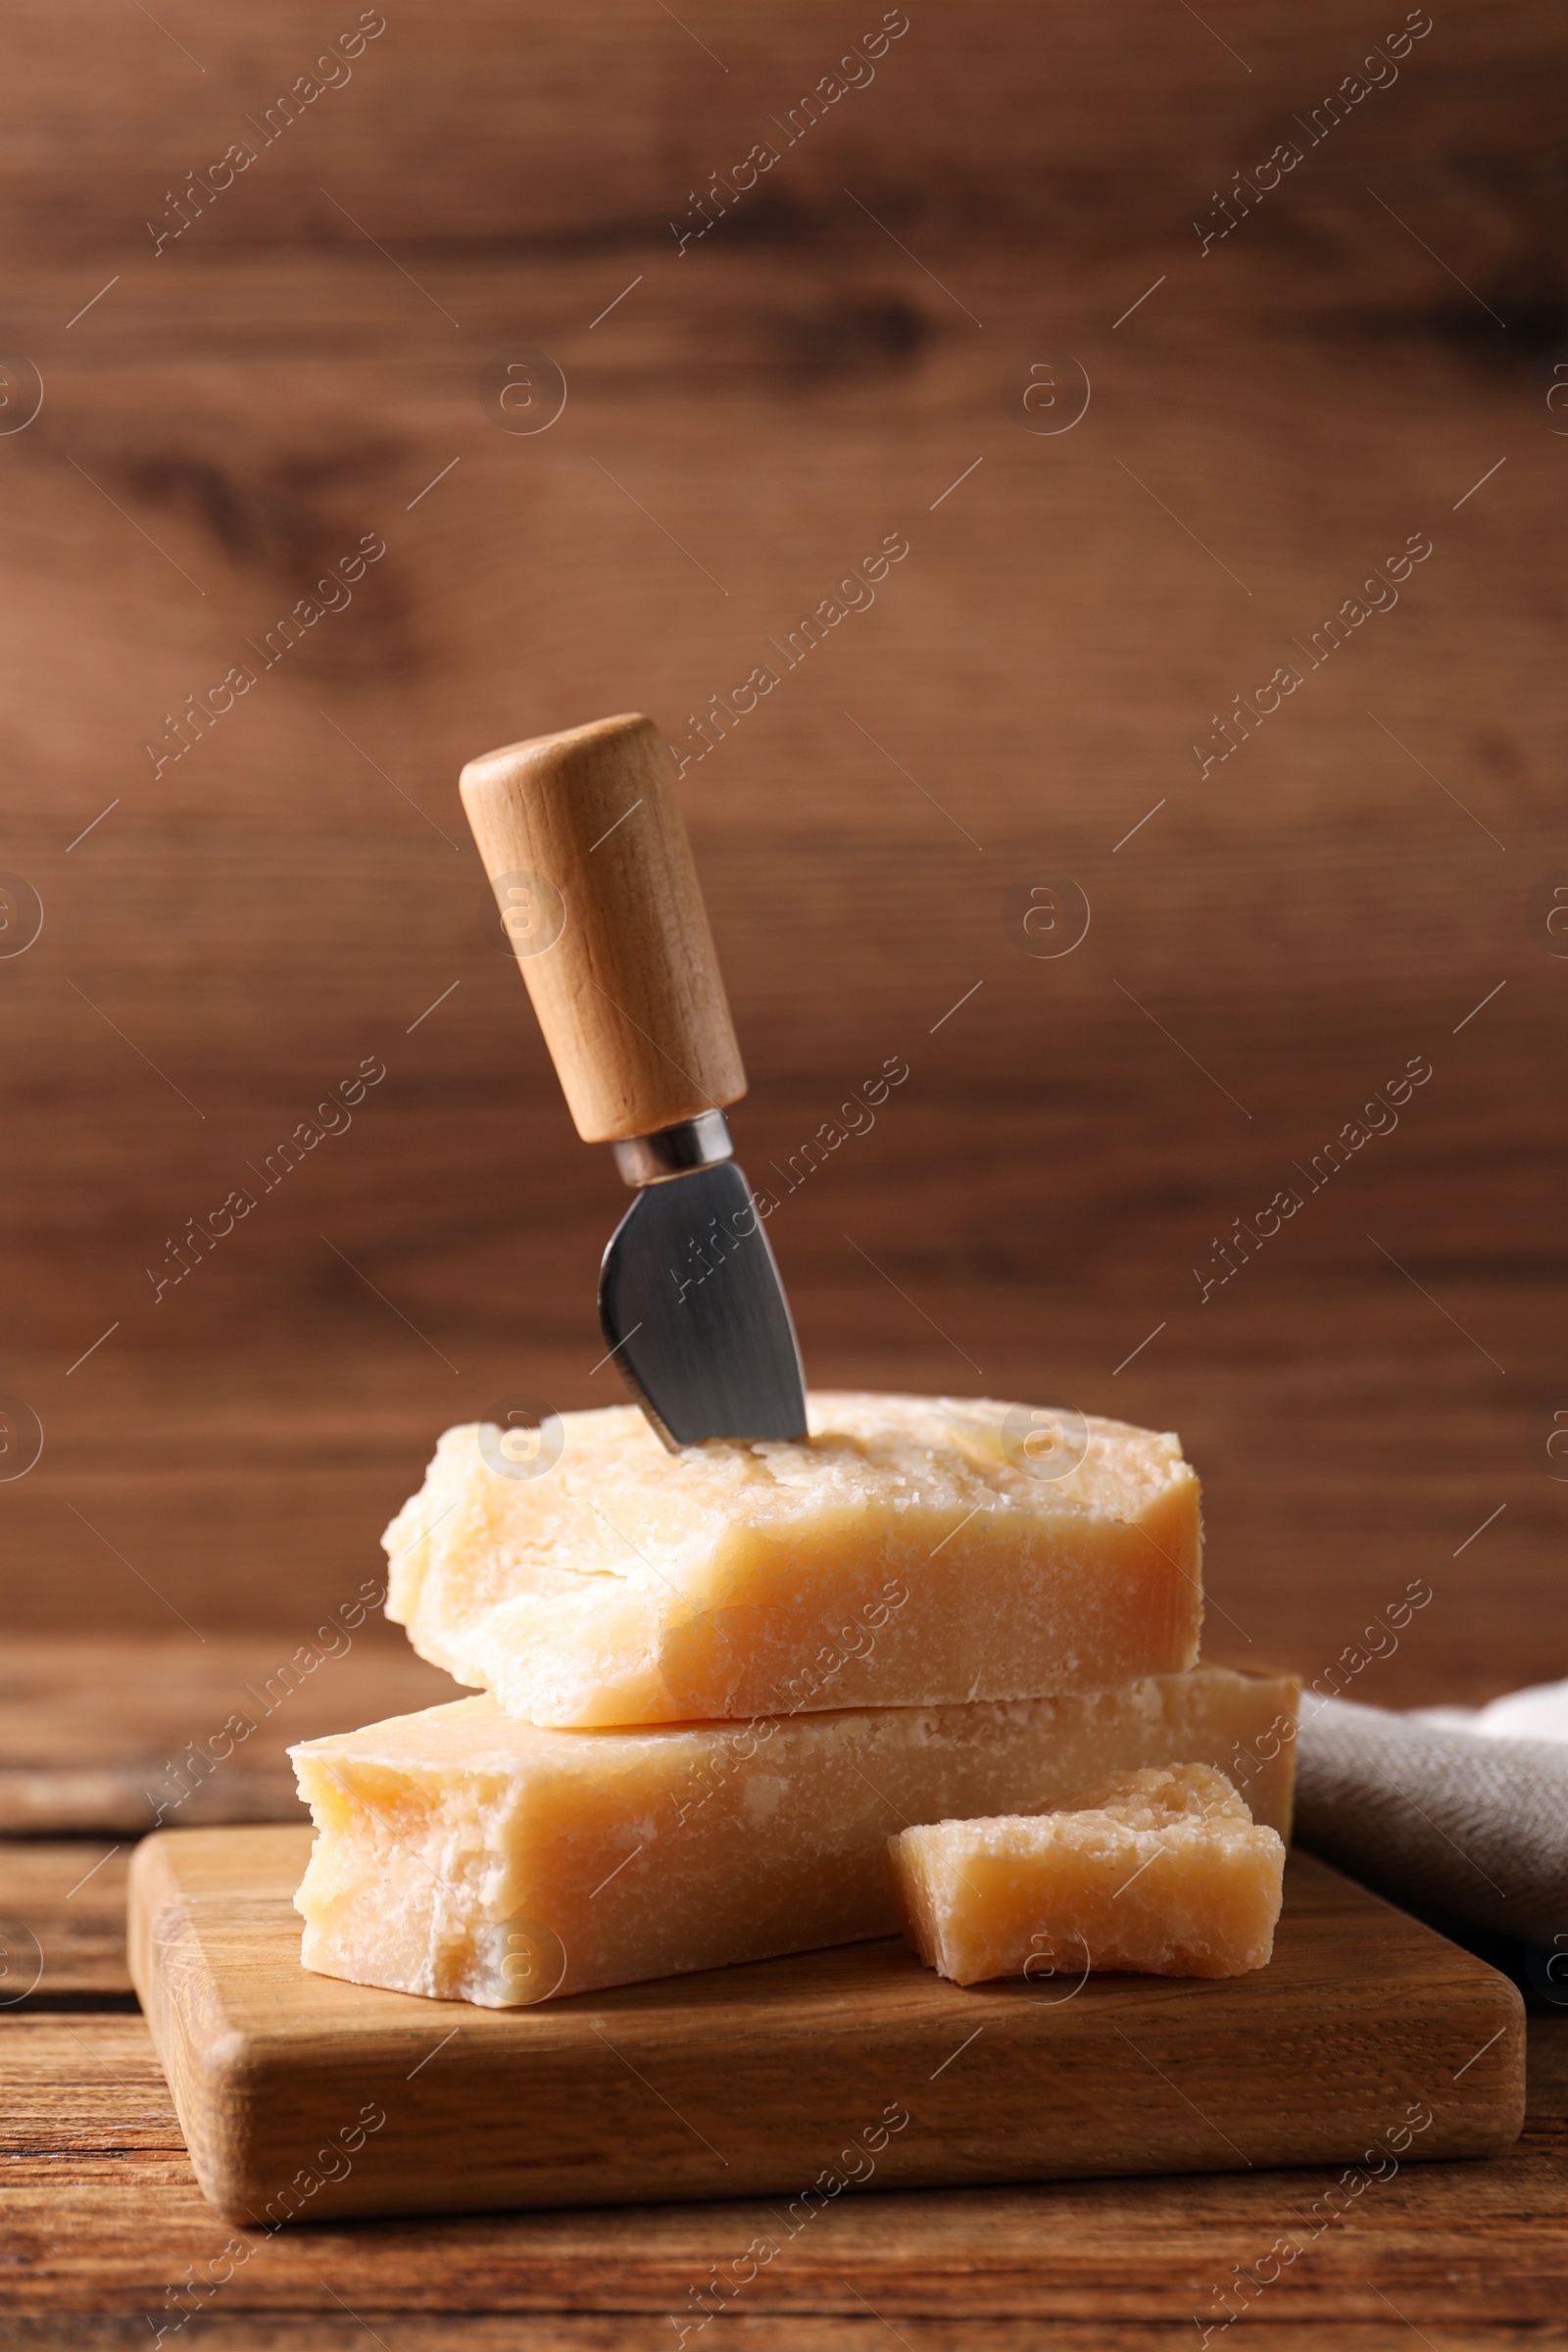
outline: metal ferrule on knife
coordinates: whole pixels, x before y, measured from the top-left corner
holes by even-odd
[[[733,1145],[723,1111],[714,1108],[645,1135],[612,1143],[612,1149],[621,1180],[632,1189],[663,1182],[733,1157]]]

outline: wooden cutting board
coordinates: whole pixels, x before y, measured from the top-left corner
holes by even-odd
[[[203,2191],[231,2223],[766,2195],[780,2199],[782,2230],[852,2185],[887,2187],[1341,2163],[1361,2184],[1411,2159],[1488,2155],[1515,2139],[1523,2119],[1525,2036],[1521,1996],[1502,1976],[1309,1856],[1294,1852],[1272,1966],[1224,1983],[1110,1976],[960,1989],[933,1976],[898,1940],[866,1943],[499,2012],[350,1984],[304,1972],[292,1897],[310,1851],[308,1826],[166,1831],[137,1849],[130,1891],[130,1961]]]

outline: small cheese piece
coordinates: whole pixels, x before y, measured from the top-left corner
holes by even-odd
[[[458,1427],[442,1437],[424,1486],[388,1529],[388,1617],[406,1626],[416,1650],[463,1683],[490,1690],[509,1713],[539,1724],[579,1727],[704,1720],[851,1707],[943,1703],[1092,1690],[1193,1664],[1201,1615],[1200,1488],[1176,1439],[1105,1420],[1044,1416],[999,1403],[872,1395],[818,1395],[806,1443],[717,1441],[671,1455],[632,1405],[552,1417],[515,1459],[514,1436],[490,1425]]]
[[[1229,1978],[1267,1966],[1281,1905],[1285,1847],[1274,1828],[1259,1827],[1227,1777],[1208,1765],[1189,1763],[1113,1774],[1045,1814],[952,1820],[907,1829],[887,1842],[888,1875],[910,1942],[928,1966],[962,1985],[1012,1976],[1082,1977],[1093,1971]]]
[[[1007,1703],[806,1714],[732,1724],[574,1733],[523,1724],[481,1695],[290,1750],[318,1833],[300,1894],[304,1965],[327,1976],[495,2007],[896,1933],[899,1917],[883,1874],[883,1844],[904,1820],[1048,1808],[1105,1771],[1205,1755],[1239,1771],[1261,1817],[1289,1827],[1297,1683],[1206,1666],[1107,1691]]]

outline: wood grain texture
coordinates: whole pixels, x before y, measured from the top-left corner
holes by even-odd
[[[24,2003],[126,1999],[131,1990],[124,1950],[124,1914],[131,1842],[80,1839],[21,1841],[10,1838],[0,1842],[0,2013]]]
[[[343,2352],[350,2344],[363,2349],[365,2327],[340,2315],[276,2320],[220,2311],[203,2319],[202,2334],[228,2352]],[[648,2352],[667,2339],[667,2317],[548,2314],[530,2315],[524,2339],[529,2352]],[[852,2311],[839,2318],[795,2313],[781,2320],[761,2315],[745,2323],[747,2344],[758,2352],[865,2352],[887,2340],[887,2326],[877,2316]],[[1250,2323],[1248,2342],[1270,2352],[1407,2352],[1409,2332],[1391,2317],[1385,2326],[1375,2316],[1365,2321],[1271,2324],[1267,2319]],[[1035,2352],[1043,2335],[1041,2321],[904,2321],[897,2331],[917,2351]],[[519,2340],[517,2319],[442,2315],[434,2319],[399,2313],[394,2326],[398,2352],[439,2352],[448,2341],[470,2352],[514,2352]],[[1053,2322],[1048,2325],[1052,2352],[1167,2352],[1194,2342],[1191,2325]],[[113,2352],[147,2341],[144,2317],[132,2322],[76,2317],[61,2322],[23,2316],[13,2324],[18,2348],[68,2346],[70,2352]],[[1422,2331],[1437,2352],[1534,2352],[1543,2340],[1540,2328],[1433,2322]]]
[[[1563,1507],[1544,1447],[1557,1382],[1553,1113],[1533,1073],[1553,1067],[1557,963],[1530,941],[1512,889],[1476,864],[1446,800],[1357,803],[1375,731],[1334,678],[1259,784],[1208,808],[1170,795],[1171,843],[1127,896],[1110,847],[1161,795],[1182,739],[1161,749],[1133,668],[1098,669],[1100,722],[1054,695],[1050,771],[1033,764],[979,640],[1000,641],[1026,582],[1004,549],[1016,483],[987,512],[972,595],[944,591],[942,621],[1006,744],[977,767],[933,709],[912,718],[934,767],[882,725],[905,694],[896,663],[935,674],[938,644],[858,656],[882,677],[875,706],[850,699],[844,631],[810,661],[840,665],[823,694],[802,664],[797,718],[698,767],[693,827],[755,1079],[739,1139],[747,1167],[784,1166],[892,1053],[916,1065],[889,1110],[788,1197],[774,1233],[814,1378],[1051,1395],[1180,1428],[1207,1482],[1215,1594],[1263,1641],[1315,1672],[1415,1573],[1442,1571],[1417,1652],[1430,1695],[1519,1680],[1515,1624],[1541,1624]],[[58,863],[47,935],[7,972],[16,1081],[39,1112],[20,1123],[13,1374],[47,1426],[39,1468],[5,1492],[16,1607],[46,1625],[64,1600],[147,1628],[170,1613],[66,1507],[67,1498],[194,1624],[293,1624],[331,1597],[346,1555],[373,1566],[375,1527],[416,1485],[436,1428],[517,1389],[596,1402],[593,1269],[620,1195],[574,1141],[507,962],[479,935],[481,881],[362,762],[403,838],[366,799],[348,827],[349,751],[279,676],[289,708],[240,754],[214,739],[104,821],[125,824],[109,868],[74,879],[106,827]],[[835,711],[837,696],[940,799],[945,773],[973,775],[987,808],[948,804],[1009,868],[1083,862],[1091,819],[1053,779],[1094,775],[1103,811],[1090,938],[1063,963],[1031,962],[992,926],[1003,886],[971,885],[952,857],[979,858]],[[1200,1305],[1192,1270],[1415,1051],[1441,1062],[1396,1133],[1366,1149],[1240,1277]],[[1413,481],[1403,436],[1429,369],[1413,360],[1387,400],[1350,350],[1294,343],[1255,361],[1298,434],[1348,368],[1391,515]],[[504,581],[471,537],[493,495],[479,419],[477,503],[439,553],[460,702],[502,734],[516,720],[465,654]],[[1163,613],[1225,644],[1181,536],[1153,508],[1111,598],[1146,649]],[[1343,651],[1377,711],[1412,658],[1455,698],[1472,620],[1429,563],[1412,654],[1367,638]],[[353,1119],[267,1190],[258,1168],[368,1053],[389,1065]],[[435,689],[396,777],[437,812],[464,751]],[[99,700],[102,760],[140,731],[128,616]],[[168,1246],[239,1185],[259,1205],[182,1278]],[[193,779],[209,752],[253,807],[278,806],[276,830],[235,835]],[[1501,698],[1526,730],[1550,650],[1525,612]],[[1097,661],[1081,599],[1046,612],[1033,584],[1032,622],[1078,675]],[[66,536],[83,575],[123,580],[128,555],[82,506]],[[1321,527],[1349,561],[1354,533],[1330,482],[1287,526],[1297,550]],[[1100,564],[1104,510],[1060,508],[1029,524]],[[208,1114],[201,1121],[39,960],[45,951]],[[110,948],[104,925],[122,903],[164,938],[172,971]],[[1213,708],[1218,665],[1156,692],[1165,724]],[[1509,547],[1481,535],[1463,568],[1512,611]],[[1157,362],[1195,430],[1207,363],[1161,349]],[[645,664],[633,687],[677,712],[717,675],[699,637],[674,705]],[[403,462],[410,498],[458,446],[435,425]],[[253,931],[220,936],[229,861],[242,858]],[[294,415],[303,385],[261,357],[269,414]],[[1252,1112],[1249,1122],[1114,985],[1117,980]],[[854,794],[817,788],[830,747],[859,762]],[[1334,593],[1335,547],[1300,592],[1309,619]],[[801,543],[785,620],[812,598],[813,547]],[[105,806],[53,768],[77,831]],[[1464,394],[1476,439],[1504,409],[1478,384]],[[390,744],[343,707],[338,722],[386,767]],[[928,504],[968,459],[930,448]],[[60,507],[20,487],[42,548]],[[542,611],[543,662],[579,662]],[[394,381],[418,358],[392,333],[380,357]],[[812,854],[781,826],[794,813],[824,829]],[[962,408],[983,396],[979,361],[952,387]],[[944,528],[1005,450],[927,524]],[[1455,1563],[1453,1551],[1505,1500],[1507,1514]],[[1502,978],[1505,991],[1455,1039],[1446,1036]],[[1239,419],[1235,462],[1267,464]],[[1507,495],[1526,449],[1481,497]],[[1440,1305],[1377,1253],[1370,1230]],[[153,716],[187,673],[175,656]],[[35,588],[66,631],[61,588]],[[1136,730],[1113,762],[1102,730]],[[744,809],[782,812],[748,838]],[[733,758],[731,802],[708,785]],[[335,298],[319,272],[303,313]],[[308,723],[327,752],[290,749]],[[801,522],[769,514],[774,546]],[[894,618],[891,588],[863,627]]]
[[[451,1678],[424,1664],[374,1616],[367,1629],[365,1599],[351,1584],[294,1642],[132,1637],[110,1641],[18,1639],[8,1643],[0,1714],[0,1835],[110,1832],[134,1838],[164,1824],[299,1819],[299,1799],[286,1749],[289,1743],[463,1696]]]
[[[786,2244],[849,2185],[968,2185],[989,2180],[1354,2163],[1397,2126],[1416,2160],[1499,2153],[1518,2133],[1524,2113],[1524,2004],[1508,1981],[1309,1857],[1296,1856],[1269,1969],[1202,1984],[1107,1976],[1050,1985],[954,1986],[894,1939],[498,2012],[418,2000],[303,1971],[293,1895],[311,1847],[307,1830],[256,1829],[177,1832],[143,1842],[131,1872],[128,1956],[204,2191],[229,2222],[275,2227],[307,2211],[313,2219],[766,2194],[790,2200]]]
[[[338,2313],[274,2318],[218,2310],[202,2314],[202,2336],[231,2352],[363,2352],[366,2324]],[[667,2339],[667,2316],[544,2313],[529,2315],[524,2338],[529,2352],[647,2352]],[[871,2352],[887,2340],[887,2322],[853,2309],[838,2318],[794,2312],[784,2319],[760,2315],[743,2323],[750,2352]],[[1375,2315],[1361,2322],[1251,2320],[1247,2339],[1256,2352],[1407,2352],[1410,2331],[1391,2317],[1385,2326]],[[130,2321],[73,2315],[63,2320],[23,2315],[12,2320],[13,2339],[21,2352],[119,2352],[147,2343],[145,2317],[139,2313]],[[446,2314],[433,2318],[399,2312],[390,2326],[398,2352],[442,2352],[449,2342],[465,2352],[516,2352],[519,2336],[517,2318]],[[1042,2338],[1042,2321],[934,2321],[905,2317],[897,2331],[915,2352],[1035,2352]],[[1048,2324],[1052,2352],[1173,2352],[1194,2342],[1191,2324],[1053,2321]],[[1422,2330],[1434,2352],[1536,2352],[1544,2339],[1539,2326],[1432,2321]]]
[[[1531,2103],[1523,2138],[1504,2156],[1479,2162],[1414,2166],[1365,2189],[1342,2218],[1317,2228],[1312,2208],[1339,2175],[1245,2173],[840,2198],[755,2284],[729,2324],[783,2328],[832,2315],[857,2352],[886,2331],[866,2322],[865,2305],[899,2325],[921,2320],[941,2352],[985,2342],[987,2323],[1134,2329],[1193,2330],[1234,2277],[1289,2232],[1302,2252],[1255,2301],[1248,2328],[1345,2329],[1379,2350],[1411,2324],[1450,2344],[1557,2325],[1565,2275],[1568,2036],[1560,2018],[1531,2020]],[[604,2342],[653,2344],[692,2308],[689,2291],[731,2264],[771,2221],[766,2204],[729,2203],[286,2228],[270,2237],[219,2222],[197,2188],[147,2028],[140,2018],[12,2019],[0,2039],[7,2087],[2,2120],[11,2311],[128,2314],[146,2336],[146,2313],[205,2309],[202,2326],[267,2314],[278,2325],[346,2306],[396,2341],[381,2320],[478,2311],[517,2315],[605,2315]]]
[[[1416,1576],[1436,1596],[1361,1691],[1388,1699],[1479,1696],[1568,1665],[1554,1591],[1566,1497],[1544,1446],[1562,1399],[1561,983],[1532,894],[1557,868],[1558,584],[1541,534],[1565,449],[1545,406],[1560,316],[1550,86],[1561,21],[1464,2],[1227,237],[1201,252],[1191,224],[1364,54],[1367,25],[1347,4],[1252,25],[1132,4],[1052,31],[1012,5],[919,21],[710,232],[679,253],[668,225],[843,49],[840,18],[805,0],[764,24],[612,10],[589,53],[570,20],[404,15],[286,131],[264,122],[322,32],[302,8],[173,24],[92,23],[85,73],[71,11],[25,14],[0,194],[22,214],[10,330],[47,379],[37,421],[8,437],[11,865],[45,903],[37,945],[0,965],[10,1151],[4,1387],[44,1423],[38,1467],[0,1489],[14,1621],[301,1638],[363,1575],[441,1425],[519,1392],[597,1402],[593,1267],[622,1196],[573,1136],[465,845],[451,781],[475,745],[642,707],[677,741],[896,527],[912,551],[680,784],[753,1082],[737,1140],[753,1176],[790,1165],[890,1054],[913,1065],[892,1102],[789,1195],[772,1226],[813,1378],[1064,1397],[1181,1430],[1206,1480],[1213,1599],[1264,1649],[1318,1673]],[[1200,778],[1192,745],[1415,529],[1435,553],[1235,754]],[[1204,1305],[1193,1273],[1417,1053],[1433,1081]],[[388,552],[178,760],[164,730],[371,529]],[[525,341],[556,355],[572,397],[550,433],[510,435],[480,403],[482,370]],[[1039,869],[1076,875],[1094,921],[1071,956],[1030,958],[1004,928],[1006,891]],[[1002,379],[1042,343],[1077,354],[1094,399],[1070,433],[1026,432]],[[251,116],[271,143],[156,255],[143,221]],[[368,1059],[387,1072],[349,1113],[336,1090]],[[257,1205],[213,1243],[236,1189]]]
[[[157,1767],[214,1730],[200,1661],[249,1634],[263,1678],[381,1567],[374,1536],[419,1478],[436,1429],[520,1391],[596,1403],[593,1269],[623,1195],[574,1138],[464,842],[452,778],[476,745],[643,708],[675,742],[895,526],[912,553],[679,787],[754,1083],[739,1128],[744,1164],[789,1163],[891,1054],[913,1064],[891,1105],[791,1194],[772,1225],[813,1377],[831,1385],[982,1387],[1179,1427],[1205,1477],[1211,1634],[1320,1674],[1417,1577],[1435,1596],[1351,1692],[1387,1704],[1472,1698],[1568,1669],[1558,1574],[1568,1494],[1545,1445],[1568,1395],[1560,1214],[1563,982],[1538,895],[1560,869],[1561,586],[1549,531],[1566,446],[1545,404],[1564,343],[1559,11],[1466,0],[1206,253],[1193,225],[1361,60],[1378,23],[1345,1],[1269,15],[1135,0],[1041,24],[1019,0],[925,15],[804,135],[783,125],[860,23],[816,0],[752,13],[610,3],[594,13],[406,9],[290,123],[266,117],[355,10],[98,11],[71,1],[15,15],[0,176],[12,249],[7,332],[45,378],[37,421],[5,437],[8,866],[40,895],[45,929],[0,975],[8,1171],[0,1386],[42,1419],[42,1460],[0,1491],[0,1602],[10,1627],[141,1643],[148,1714],[94,1673],[32,1740],[39,1826],[134,1827],[148,1787],[111,1749]],[[843,2200],[738,2328],[760,2349],[885,2345],[884,2311],[918,2349],[1188,2342],[1212,2290],[1306,2209],[1309,2175]],[[738,2209],[287,2231],[234,2275],[199,2330],[248,2348],[364,2342],[363,2312],[394,2352],[459,2339],[644,2349],[752,2232]],[[169,2284],[220,2253],[137,2020],[4,2019],[0,2064],[37,2066],[7,2168],[6,2288],[51,2343],[143,2343]],[[1313,2243],[1248,2317],[1264,2346],[1540,2343],[1563,2310],[1563,2034],[1533,2024],[1534,2122],[1509,2157],[1399,2175]],[[1416,528],[1435,554],[1236,754],[1199,778],[1191,746]],[[1416,1053],[1433,1081],[1204,1306],[1193,1272]],[[388,553],[183,756],[152,770],[166,729],[372,528]],[[1094,922],[1070,957],[1030,959],[1004,929],[1005,891],[1041,870],[1077,876]],[[544,345],[572,394],[549,435],[509,436],[479,397],[491,362]],[[1045,347],[1077,355],[1094,399],[1068,434],[1026,433],[1011,370]],[[157,252],[146,223],[238,136],[257,160]],[[781,160],[709,233],[677,251],[692,204],[765,136]],[[241,1186],[258,1204],[215,1249],[188,1239]],[[340,1087],[368,1059],[387,1069],[345,1119]],[[320,1137],[283,1176],[269,1166],[304,1123]]]
[[[578,1133],[588,1143],[640,1137],[738,1100],[747,1081],[678,802],[669,749],[650,719],[628,713],[514,745],[466,762],[460,779],[463,804]]]
[[[583,260],[528,267],[527,293],[576,376],[562,426],[535,443],[491,429],[467,374],[426,343],[416,296],[319,259],[263,258],[154,282],[134,319],[101,303],[64,346],[44,414],[13,446],[19,564],[42,707],[76,707],[69,650],[85,627],[99,655],[77,750],[30,718],[26,769],[48,783],[13,853],[47,898],[49,929],[5,971],[8,1061],[20,1092],[12,1373],[47,1427],[38,1469],[4,1491],[17,1607],[41,1626],[68,1602],[147,1628],[169,1612],[66,1507],[67,1498],[195,1625],[295,1625],[416,1483],[436,1428],[518,1389],[594,1402],[593,1267],[620,1192],[575,1142],[507,961],[481,932],[482,876],[377,774],[373,760],[459,841],[450,781],[474,740],[640,699],[673,733],[896,520],[926,514],[909,559],[682,786],[754,1081],[739,1139],[753,1174],[788,1164],[889,1054],[915,1065],[888,1109],[787,1198],[774,1233],[814,1378],[1053,1395],[1180,1428],[1207,1480],[1215,1595],[1261,1641],[1315,1672],[1414,1574],[1441,1571],[1442,1593],[1384,1683],[1438,1696],[1568,1665],[1536,1649],[1565,1506],[1544,1449],[1558,1384],[1555,1089],[1558,980],[1513,870],[1551,871],[1552,592],[1526,541],[1559,445],[1544,425],[1458,514],[1393,612],[1361,631],[1200,793],[1175,783],[1196,726],[1256,677],[1425,514],[1441,472],[1457,500],[1511,432],[1527,387],[1418,323],[1435,270],[1415,244],[1378,264],[1348,220],[1299,264],[1237,237],[1110,335],[1109,323],[1164,264],[1102,256],[1077,282],[1096,404],[1070,435],[1035,440],[1002,410],[990,349],[893,249],[705,251],[662,307],[587,324],[611,294]],[[383,514],[388,557],[207,739],[64,851],[132,775],[144,733]],[[1439,1063],[1394,1133],[1367,1146],[1239,1276],[1200,1304],[1194,1269],[1415,1052]],[[1055,963],[1022,956],[1002,927],[1005,888],[1041,863],[1080,871],[1096,915],[1082,948]],[[787,355],[836,302],[869,317],[892,272],[930,329],[915,358],[885,361],[855,340],[804,375]],[[1032,335],[1026,258],[975,247],[971,304],[1004,342]],[[1238,517],[1248,601],[1114,465],[1116,453],[1202,536],[1216,499]],[[590,463],[588,448],[707,560],[764,547],[720,600]],[[183,1276],[170,1247],[240,1185],[258,1205]],[[480,343],[503,342],[515,274],[463,264]],[[1370,708],[1509,845],[1505,858],[1365,717]],[[68,450],[209,590],[197,597],[75,473]],[[388,1068],[352,1116],[316,1107],[368,1054]],[[527,524],[558,587],[548,600],[515,576],[513,530]],[[281,1179],[253,1176],[307,1118],[325,1136]],[[875,747],[878,742],[984,846],[983,858]],[[1360,436],[1348,470],[1323,419],[1349,413]],[[932,514],[929,505],[982,450],[986,463]],[[289,341],[269,347],[254,319],[289,317]],[[458,451],[459,470],[395,520]]]
[[[354,235],[320,201],[323,176],[352,214],[377,199],[373,229],[390,247],[505,243],[524,261],[561,250],[608,254],[639,239],[674,251],[667,217],[701,226],[688,201],[766,137],[785,152],[726,229],[736,241],[805,233],[840,213],[843,182],[895,197],[910,225],[1069,238],[1071,255],[1142,234],[1166,204],[1179,212],[1268,154],[1296,112],[1315,105],[1406,12],[1369,23],[1348,0],[1329,0],[1308,19],[1219,13],[1219,35],[1148,0],[1078,19],[1048,44],[1020,0],[983,0],[967,11],[920,13],[876,62],[875,82],[828,106],[808,133],[788,112],[885,13],[801,0],[766,18],[695,7],[679,24],[621,0],[596,10],[591,45],[575,24],[478,0],[460,16],[410,10],[342,73],[283,129],[265,111],[361,13],[285,0],[257,25],[233,2],[204,17],[205,51],[188,22],[176,25],[200,64],[143,23],[104,24],[84,0],[51,10],[38,1],[19,14],[19,69],[9,99],[2,195],[63,263],[112,244],[155,268],[145,218],[164,216],[163,194],[240,136],[259,158],[160,258],[167,272],[201,241],[242,261],[270,242]],[[1401,80],[1345,127],[1399,168],[1456,153],[1470,155],[1488,194],[1510,164],[1555,139],[1560,122],[1542,70],[1562,35],[1549,12],[1533,5],[1506,12],[1460,5],[1411,56]],[[1476,241],[1500,234],[1494,197],[1470,231]],[[1355,167],[1331,147],[1317,161],[1348,180]],[[1308,203],[1306,187],[1287,184],[1281,202]],[[685,258],[706,261],[716,237]]]

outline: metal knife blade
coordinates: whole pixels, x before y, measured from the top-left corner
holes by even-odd
[[[805,1382],[797,1339],[771,1248],[743,1173],[731,1158],[643,1188],[607,1247],[600,1271],[599,1309],[604,1336],[629,1387],[666,1446],[676,1448],[715,1438],[801,1440],[807,1433]]]

